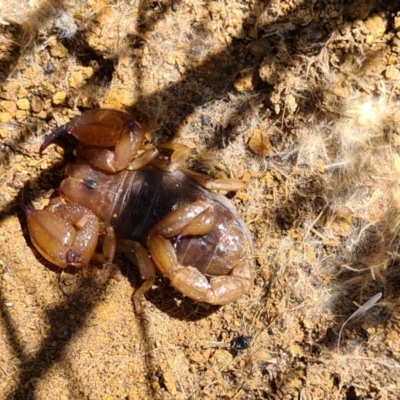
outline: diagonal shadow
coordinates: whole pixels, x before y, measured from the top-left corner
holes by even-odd
[[[99,300],[92,300],[101,297],[101,293],[105,291],[109,281],[115,274],[116,270],[114,270],[103,271],[102,278],[103,281],[99,292],[99,286],[98,282],[94,284],[91,278],[81,278],[80,288],[73,292],[68,299],[68,307],[63,304],[48,308],[47,313],[50,329],[50,331],[42,342],[39,350],[33,355],[27,355],[24,351],[20,344],[16,342],[15,328],[11,317],[3,307],[1,314],[3,322],[7,325],[8,337],[13,346],[15,355],[21,360],[20,368],[19,385],[18,389],[8,396],[9,399],[35,399],[35,383],[54,365],[63,359],[66,347],[70,341],[83,327],[92,309],[93,309]],[[72,325],[70,320],[74,320]],[[68,373],[72,374],[73,370]]]

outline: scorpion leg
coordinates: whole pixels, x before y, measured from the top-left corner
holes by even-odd
[[[112,226],[109,226],[105,228],[105,232],[102,249],[103,256],[105,257],[105,263],[109,263],[113,261],[116,251],[116,237],[114,229]]]
[[[244,189],[249,185],[245,180],[232,179],[228,178],[224,179],[214,179],[209,177],[209,176],[194,172],[183,167],[184,164],[190,156],[190,148],[184,145],[176,143],[168,143],[166,144],[161,144],[158,148],[171,150],[172,152],[169,160],[156,159],[151,162],[152,165],[166,172],[174,172],[175,170],[179,170],[184,173],[195,181],[200,185],[209,190],[213,190],[236,191]]]
[[[180,171],[183,172],[203,187],[209,190],[237,191],[247,188],[248,184],[245,180],[234,179],[228,178],[222,178],[218,179],[210,178],[209,176],[198,173],[185,168],[180,168]]]
[[[178,262],[175,250],[168,238],[174,236],[186,234],[195,235],[202,235],[211,230],[214,226],[212,205],[202,201],[198,201],[194,203],[172,212],[163,219],[150,231],[147,243],[152,259],[162,274],[170,279],[172,285],[182,293],[195,301],[218,305],[226,304],[239,298],[247,289],[250,284],[252,266],[251,261],[245,261],[232,269],[230,275],[213,277],[209,280],[197,269],[191,266],[185,267]],[[202,226],[201,221],[208,221],[206,225]]]
[[[211,278],[210,281],[198,270],[192,267],[186,267],[179,270],[171,280],[171,284],[177,289],[193,300],[200,302],[204,302],[215,305],[223,305],[229,303],[238,299],[246,292],[249,286],[249,281],[247,276],[235,276],[236,272],[236,268],[233,269],[231,274],[227,276],[219,276]],[[251,265],[247,266],[250,270]]]
[[[140,287],[136,290],[132,296],[132,300],[137,314],[141,314],[142,310],[140,303],[142,297],[152,286],[156,277],[156,269],[150,257],[147,249],[138,242],[130,240],[119,240],[117,244],[117,248],[119,252],[123,252],[133,264],[137,265],[144,280],[145,280]]]
[[[198,302],[203,302],[215,305],[222,305],[236,300],[246,292],[250,284],[252,264],[250,260],[246,260],[232,270],[230,275],[213,277],[209,280],[197,269],[191,266],[185,267],[179,264],[177,260],[175,250],[168,240],[160,236],[154,236],[147,242],[153,259],[157,266],[163,274],[170,279],[171,283],[176,289],[190,298]]]
[[[152,165],[161,170],[167,172],[173,172],[180,169],[184,164],[190,156],[190,148],[184,145],[176,143],[163,143],[157,147],[161,149],[171,150],[172,152],[169,159],[156,159],[151,162],[151,166]]]
[[[135,158],[127,167],[128,170],[137,170],[143,167],[151,162],[157,157],[158,153],[158,149],[154,146],[150,145],[146,145],[141,148],[143,151],[140,155]]]
[[[72,265],[76,267],[83,267],[88,264],[95,250],[99,234],[100,227],[98,219],[89,209],[77,204],[59,204],[45,210],[36,210],[32,205],[29,198],[29,181],[24,186],[24,200],[26,217],[32,243],[42,256],[52,263],[62,268]]]
[[[169,238],[174,236],[203,235],[210,231],[215,226],[215,221],[213,209],[213,205],[207,202],[200,200],[177,209],[168,214],[151,229],[149,233],[149,238],[159,235],[165,238]]]

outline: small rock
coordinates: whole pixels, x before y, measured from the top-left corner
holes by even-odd
[[[385,77],[388,79],[396,81],[399,81],[400,79],[400,72],[396,67],[395,65],[389,65],[386,69],[385,73]]]
[[[15,114],[15,119],[16,117],[17,121],[21,121],[25,119],[27,117],[28,113],[28,111],[26,110],[17,110]]]
[[[261,80],[271,85],[273,85],[277,82],[278,76],[277,68],[278,70],[278,68],[275,57],[270,54],[265,56],[260,66],[259,73]]]
[[[59,58],[65,58],[68,56],[68,52],[66,48],[59,42],[57,41],[55,41],[51,44],[50,49],[50,53],[52,57]]]
[[[398,37],[394,37],[392,41],[392,48],[393,52],[399,54],[400,52],[400,39]],[[396,65],[397,63],[397,56],[396,58]]]
[[[17,97],[20,99],[24,98],[28,96],[28,91],[24,87],[20,87],[18,93],[17,92]]]
[[[31,103],[31,108],[34,113],[39,113],[42,111],[43,107],[43,103],[41,99],[37,96],[32,96]]]
[[[0,138],[4,139],[8,137],[10,133],[8,130],[4,129],[0,129]]]
[[[371,37],[371,40],[374,41],[378,38],[382,37],[384,35],[386,28],[386,24],[384,20],[380,15],[376,14],[375,14],[368,18],[365,22],[365,26],[370,34],[367,36],[367,41],[368,43],[368,36],[372,36]]]
[[[394,21],[393,25],[394,29],[399,30],[400,30],[400,16],[396,16],[394,19]]]
[[[76,66],[71,74],[68,79],[69,86],[76,89],[85,84],[87,79],[89,79],[93,76],[94,72],[92,67],[90,67]]]
[[[250,134],[250,138],[248,142],[248,145],[251,150],[256,154],[264,157],[269,154],[272,148],[268,135],[268,132],[264,130],[258,129],[254,129]]]
[[[160,386],[158,382],[156,381],[152,381],[151,384],[151,386],[154,391],[158,391],[160,390]]]
[[[266,55],[270,50],[270,44],[268,40],[269,39],[263,38],[262,39],[256,40],[251,43],[248,48],[251,54],[256,57],[260,57],[260,58]]]
[[[297,102],[295,97],[293,94],[289,94],[286,98],[285,100],[285,104],[286,108],[290,115],[294,114],[294,113],[297,108]]]
[[[397,63],[397,57],[395,55],[391,54],[390,53],[387,57],[387,64],[390,65],[396,65]],[[400,45],[400,41],[399,39],[399,43]]]
[[[164,381],[165,385],[166,386],[169,393],[174,396],[177,392],[176,385],[176,380],[174,375],[169,371],[164,371],[163,374]]]
[[[54,105],[60,105],[64,103],[66,99],[67,95],[66,93],[61,91],[57,91],[53,96],[52,100]]]
[[[341,98],[347,98],[351,95],[352,91],[351,85],[347,82],[337,82],[339,83],[335,83],[329,87],[329,92],[332,94]]]
[[[0,102],[0,108],[5,111],[10,112],[8,113],[13,114],[16,112],[17,108],[16,104],[14,101],[10,100],[5,100]]]
[[[235,89],[240,92],[254,90],[256,85],[257,75],[253,73],[255,72],[253,71],[248,71],[250,72],[246,74],[242,76],[241,76],[235,80],[234,85]]]
[[[12,119],[12,115],[8,112],[0,112],[0,123],[7,123],[11,121]]]
[[[21,98],[23,99],[19,99],[16,104],[18,109],[21,110],[29,110],[30,108],[30,103],[28,99],[26,98]]]
[[[216,350],[213,357],[213,360],[219,370],[222,371],[228,368],[231,363],[233,359],[232,355],[229,351],[225,350]]]
[[[40,112],[35,115],[35,117],[39,118],[40,119],[46,119],[48,115],[46,111],[45,112],[44,110]]]

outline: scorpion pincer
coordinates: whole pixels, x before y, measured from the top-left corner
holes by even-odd
[[[203,175],[187,170],[182,167],[189,155],[189,149],[183,145],[167,144],[159,147],[171,152],[170,158],[166,160],[159,157],[157,148],[144,143],[144,130],[133,116],[124,112],[106,109],[97,109],[85,113],[57,129],[47,137],[41,147],[42,152],[56,137],[69,133],[78,139],[75,161],[65,168],[65,178],[60,185],[58,197],[54,198],[44,210],[36,210],[29,200],[29,181],[24,187],[24,200],[26,217],[32,243],[43,257],[60,268],[71,266],[78,268],[86,267],[93,258],[107,263],[112,261],[116,252],[122,252],[139,268],[144,281],[133,295],[135,305],[139,304],[141,296],[151,288],[156,277],[156,268],[169,279],[173,287],[194,301],[220,305],[235,301],[249,289],[253,280],[254,266],[251,234],[228,199],[209,190],[238,190],[245,187],[244,181],[229,179],[211,179]]]

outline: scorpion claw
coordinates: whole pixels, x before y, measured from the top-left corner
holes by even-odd
[[[94,166],[108,172],[116,172],[125,168],[132,162],[144,140],[144,132],[140,125],[132,115],[117,110],[107,109],[95,109],[73,119],[66,124],[58,128],[46,137],[40,148],[40,155],[44,149],[58,137],[64,134],[71,134],[81,143],[77,148],[77,153],[85,158]],[[144,161],[149,163],[156,155]]]
[[[24,185],[23,197],[28,227],[32,242],[41,255],[52,263],[62,268],[72,265],[76,267],[81,267],[88,264],[94,253],[99,233],[99,222],[96,216],[86,208],[80,205],[64,204],[60,204],[49,210],[36,210],[31,203],[29,195],[29,181]]]

